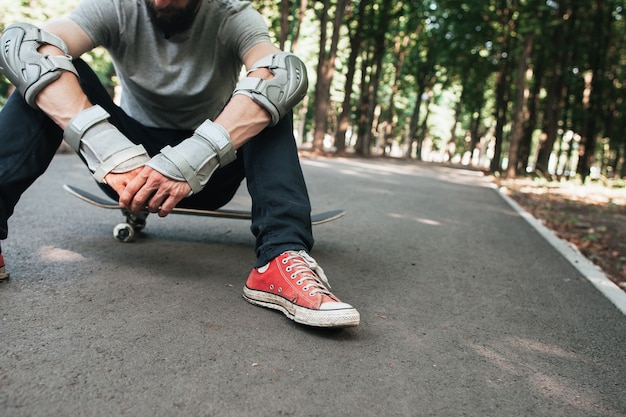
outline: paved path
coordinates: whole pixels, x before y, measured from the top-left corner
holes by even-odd
[[[408,162],[320,159],[303,161],[315,211],[339,207],[349,209],[349,215],[338,222],[316,227],[315,256],[327,272],[336,294],[359,308],[363,322],[357,329],[318,332],[294,324],[275,312],[250,305],[241,298],[241,288],[253,263],[252,240],[246,222],[189,217],[149,218],[145,237],[132,245],[115,242],[110,232],[122,215],[88,206],[61,191],[62,182],[97,190],[76,156],[59,155],[45,175],[24,195],[10,224],[12,237],[2,244],[13,278],[0,286],[0,416],[461,416],[626,416],[626,317],[494,191],[477,172]],[[249,198],[242,192],[233,205],[244,208]]]

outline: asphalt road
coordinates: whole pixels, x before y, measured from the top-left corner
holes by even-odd
[[[12,278],[0,286],[0,416],[479,416],[626,416],[626,317],[516,211],[512,209],[478,172],[394,160],[318,159],[302,161],[315,211],[344,207],[349,213],[344,219],[315,228],[317,243],[312,254],[326,270],[335,293],[361,310],[362,324],[354,329],[322,331],[296,325],[278,313],[245,303],[240,292],[254,261],[253,240],[246,221],[187,217],[149,218],[145,236],[130,245],[114,241],[111,231],[122,215],[90,206],[61,191],[63,182],[97,191],[77,156],[59,154],[48,171],[22,198],[10,223],[10,237],[2,246]],[[243,187],[232,207],[245,208],[249,201]]]

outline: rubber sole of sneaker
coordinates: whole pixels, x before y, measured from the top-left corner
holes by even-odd
[[[0,271],[0,281],[4,281],[9,279],[10,278],[10,274],[6,272],[5,272],[4,268],[1,268]]]
[[[243,295],[244,299],[250,303],[256,305],[280,311],[290,319],[298,323],[310,326],[332,328],[336,328],[353,327],[358,325],[360,321],[360,315],[356,309],[324,310],[314,310],[295,305],[284,298],[270,293],[254,290],[244,286]]]

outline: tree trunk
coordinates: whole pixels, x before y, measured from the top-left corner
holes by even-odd
[[[419,124],[419,118],[421,111],[421,107],[425,90],[425,86],[423,82],[418,81],[418,84],[416,101],[409,124],[409,131],[408,136],[409,140],[407,146],[406,157],[411,158],[413,147],[417,139],[416,136]],[[419,158],[416,154],[416,158],[420,159]]]
[[[490,165],[490,170],[495,173],[497,172],[501,172],[501,163],[502,147],[504,127],[506,123],[506,116],[508,104],[507,93],[507,88],[509,79],[508,72],[508,62],[503,60],[500,64],[497,76],[496,89],[496,106],[495,111],[496,125],[494,135],[495,142],[494,155]]]
[[[558,18],[561,23],[555,27],[555,31],[552,36],[554,40],[552,64],[551,68],[553,73],[549,80],[544,107],[543,137],[539,144],[539,148],[535,165],[535,171],[539,172],[546,176],[549,176],[549,162],[557,136],[559,120],[563,112],[564,98],[568,90],[565,81],[564,69],[568,68],[572,58],[572,47],[576,30],[577,10],[561,7],[556,12]],[[565,19],[566,14],[569,18]]]
[[[472,116],[472,119],[470,127],[470,144],[469,148],[470,156],[474,156],[473,155],[476,149],[480,140],[481,133],[480,132],[481,116],[485,101],[484,97],[484,93],[481,92],[477,108],[475,110]]]
[[[359,148],[360,153],[366,156],[370,154],[370,148],[374,123],[375,110],[377,105],[378,91],[380,84],[383,65],[383,60],[385,53],[386,34],[390,25],[391,17],[390,13],[391,1],[383,1],[377,16],[378,20],[375,26],[376,27],[374,43],[374,52],[372,60],[373,75],[370,70],[369,90],[367,96],[369,101],[367,104],[367,112],[365,115],[364,120],[367,125],[363,127],[361,141],[361,145]]]
[[[285,50],[285,46],[289,31],[289,26],[290,4],[290,0],[281,0],[280,5],[280,22],[279,45],[279,49]]]
[[[425,104],[426,106],[426,111],[425,115],[421,124],[420,132],[419,136],[417,140],[416,159],[421,161],[423,156],[422,153],[423,147],[423,143],[426,137],[426,134],[428,130],[427,124],[430,113],[430,99],[427,99]],[[430,92],[428,95],[430,96]]]
[[[501,56],[496,80],[495,103],[495,113],[496,125],[494,133],[495,144],[494,149],[494,156],[490,165],[490,170],[495,173],[501,172],[501,163],[504,127],[506,123],[506,118],[509,102],[509,85],[512,60],[510,56],[505,58]],[[501,21],[505,29],[499,40],[503,51],[510,51],[514,49],[514,43],[510,34],[514,31],[515,22],[510,17],[512,12],[507,1],[501,1],[500,16]]]
[[[330,102],[330,89],[335,70],[335,62],[337,51],[340,29],[347,4],[350,0],[338,0],[336,7],[335,18],[333,24],[333,31],[331,39],[330,50],[326,54],[326,37],[325,31],[327,20],[327,16],[330,0],[325,0],[324,5],[320,38],[320,47],[319,60],[317,74],[317,82],[315,90],[315,122],[313,146],[313,151],[322,151],[324,138],[327,132],[327,120],[329,112]]]
[[[293,36],[291,40],[291,44],[290,51],[295,52],[298,41],[299,41],[300,29],[306,13],[308,3],[307,0],[301,0],[297,19],[294,25],[294,32]]]
[[[506,178],[514,178],[517,176],[519,167],[518,166],[520,147],[524,129],[524,124],[526,116],[526,73],[528,69],[528,61],[533,47],[534,33],[532,32],[526,35],[523,49],[518,61],[516,91],[516,96],[514,110],[514,117],[511,135],[509,153],[509,161],[506,172]]]
[[[368,0],[362,0],[359,5],[359,9],[356,26],[354,33],[350,39],[350,45],[351,49],[348,61],[346,79],[344,90],[344,100],[342,106],[342,111],[339,117],[334,142],[337,154],[345,153],[346,132],[351,124],[352,104],[352,97],[354,78],[356,70],[356,64],[362,42],[362,36],[365,12],[367,6]]]
[[[329,105],[328,100],[324,93],[325,85],[325,74],[327,62],[327,38],[328,16],[330,5],[330,0],[324,0],[320,18],[320,36],[316,74],[317,81],[314,93],[314,112],[315,116],[314,121],[313,143],[312,145],[314,151],[322,149],[326,125],[326,119]]]
[[[603,130],[598,128],[598,124],[602,121],[602,104],[604,100],[604,95],[605,85],[604,80],[606,65],[606,56],[609,52],[608,47],[610,40],[613,19],[611,17],[612,9],[604,0],[600,0],[595,3],[597,8],[593,28],[593,38],[596,43],[590,61],[590,73],[591,79],[588,84],[589,89],[587,110],[585,113],[585,127],[583,131],[583,136],[581,140],[581,157],[577,169],[577,173],[582,177],[583,181],[589,176],[591,168],[595,159],[595,153],[596,143],[599,132]]]
[[[446,154],[449,162],[451,162],[456,152],[456,139],[457,141],[456,132],[457,128],[460,123],[460,120],[462,109],[464,90],[463,90],[459,99],[456,103],[455,108],[455,114],[453,124],[450,131],[450,139],[446,147]]]
[[[528,117],[524,127],[524,132],[520,147],[518,169],[523,170],[529,166],[533,135],[537,126],[538,116],[538,109],[540,102],[540,95],[543,84],[543,74],[544,74],[546,58],[543,54],[539,56],[534,69],[533,76],[534,83],[528,99]]]
[[[405,59],[410,36],[407,32],[403,34],[398,34],[394,44],[394,55],[396,58],[395,63],[394,79],[388,105],[387,122],[387,127],[384,138],[385,142],[383,145],[383,154],[386,154],[386,147],[392,143],[397,125],[397,121],[395,117],[395,96],[398,94],[400,86],[399,85],[402,69]]]
[[[368,112],[368,108],[370,100],[369,94],[370,92],[370,79],[368,71],[371,67],[371,57],[367,48],[366,47],[361,60],[361,65],[360,94],[358,103],[357,114],[358,121],[357,124],[357,141],[355,147],[356,154],[365,155],[366,151],[364,148],[365,134],[369,127],[367,122]]]

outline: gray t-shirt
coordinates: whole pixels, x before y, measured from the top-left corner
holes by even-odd
[[[229,99],[239,77],[242,67],[242,57],[254,45],[263,42],[270,42],[267,26],[261,15],[252,8],[249,2],[230,0],[203,0],[195,21],[189,31],[167,39],[150,21],[144,0],[83,0],[68,17],[81,27],[91,38],[95,46],[102,46],[107,49],[113,61],[122,89],[121,107],[132,117],[146,126],[179,129],[196,129],[206,118],[214,119]]]

